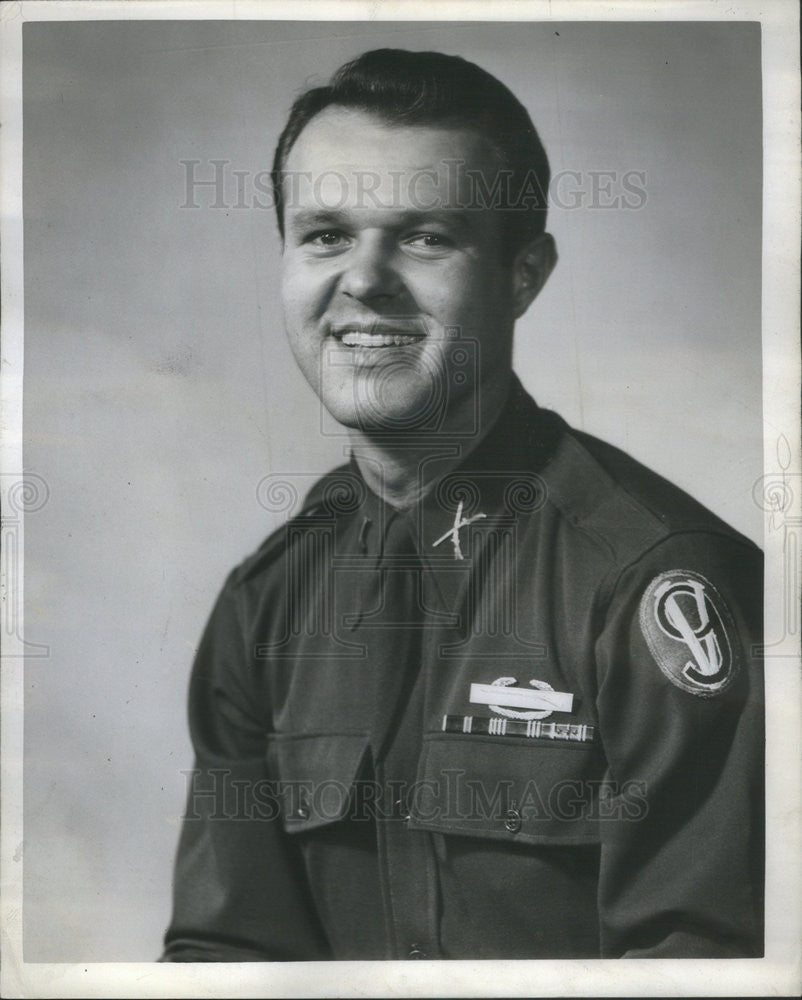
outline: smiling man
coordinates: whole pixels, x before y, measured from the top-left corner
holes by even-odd
[[[176,867],[175,902],[164,958],[171,961],[372,958],[740,957],[762,953],[762,677],[758,658],[763,572],[759,550],[690,498],[612,447],[569,428],[555,413],[539,409],[511,372],[513,328],[547,280],[557,256],[545,226],[549,164],[526,110],[496,78],[456,56],[383,50],[367,53],[297,100],[275,151],[274,180],[282,247],[282,294],[287,334],[302,371],[329,414],[349,430],[352,460],[320,480],[293,519],[229,576],[201,641],[191,681],[190,719],[196,759]]]
[[[492,144],[466,127],[398,124],[381,120],[375,113],[332,105],[320,112],[304,129],[287,155],[282,173],[310,180],[298,189],[294,203],[285,200],[283,298],[289,338],[300,367],[330,413],[368,443],[376,431],[411,430],[426,421],[441,383],[451,388],[437,428],[445,434],[473,429],[476,400],[481,399],[488,427],[496,417],[509,392],[513,323],[531,302],[553,265],[553,243],[545,233],[516,247],[513,235],[504,231],[499,213],[483,207],[472,190],[471,176],[504,176]],[[469,342],[481,360],[460,385],[454,382],[453,342],[456,338]],[[417,480],[414,474],[398,480],[404,491]],[[367,198],[366,177],[374,182]]]

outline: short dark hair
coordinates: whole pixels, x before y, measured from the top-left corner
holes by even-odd
[[[489,141],[510,184],[500,209],[512,257],[525,244],[544,233],[550,175],[547,156],[527,110],[506,86],[488,72],[465,59],[436,52],[415,52],[389,48],[368,51],[339,68],[328,85],[310,89],[296,98],[275,150],[272,179],[279,232],[284,237],[282,177],[287,157],[303,129],[320,112],[333,105],[374,113],[389,124],[425,125],[440,124],[468,128]]]

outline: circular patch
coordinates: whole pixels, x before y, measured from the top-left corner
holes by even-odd
[[[700,574],[684,570],[671,570],[656,577],[648,586],[641,601],[639,613],[640,626],[650,651],[663,674],[675,685],[689,693],[703,697],[711,697],[724,691],[732,682],[740,665],[740,646],[731,613],[714,587]]]

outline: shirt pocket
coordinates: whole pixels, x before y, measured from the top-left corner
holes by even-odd
[[[425,735],[415,788],[409,802],[410,828],[522,844],[586,845],[599,843],[599,794],[603,786],[604,762],[598,747],[481,736],[437,733]]]
[[[368,737],[363,734],[342,733],[338,734],[275,734],[269,738],[267,752],[268,773],[275,778],[283,826],[288,833],[304,833],[341,821],[348,813],[354,788],[368,745]]]

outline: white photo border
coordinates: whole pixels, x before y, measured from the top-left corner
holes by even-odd
[[[2,995],[50,997],[470,996],[699,996],[797,994],[800,986],[800,942],[802,938],[802,881],[800,877],[800,706],[799,633],[787,634],[782,612],[790,579],[784,562],[787,533],[769,530],[770,513],[766,512],[766,636],[783,636],[771,655],[771,683],[767,687],[767,794],[766,955],[761,960],[487,961],[194,964],[118,963],[25,964],[22,955],[22,734],[23,660],[11,639],[4,642],[2,673],[2,813],[0,831],[2,874]],[[487,2],[331,0],[226,3],[213,0],[61,2],[35,1],[2,4],[2,192],[2,477],[3,494],[23,488],[22,445],[23,300],[22,139],[22,24],[30,20],[172,20],[577,21],[759,21],[762,25],[764,136],[763,294],[764,474],[800,481],[799,236],[800,215],[798,10],[786,0],[661,2],[573,0]],[[19,514],[9,548],[20,546],[18,588],[23,588],[24,517]],[[784,521],[802,537],[802,509],[798,490]],[[790,448],[790,465],[777,455],[781,436]],[[4,590],[4,614],[17,598]]]

